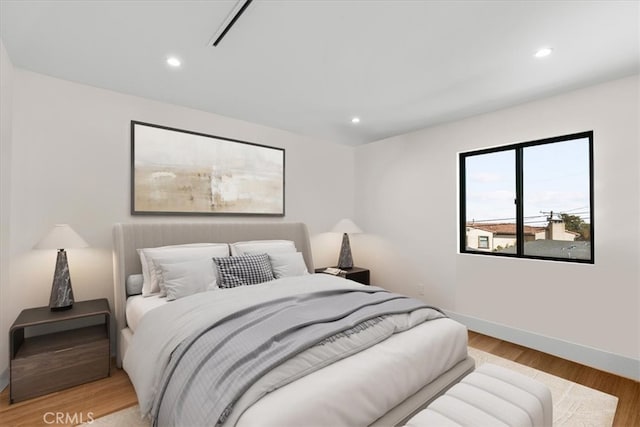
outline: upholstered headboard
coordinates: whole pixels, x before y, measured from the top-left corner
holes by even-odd
[[[261,222],[237,222],[185,223],[176,222],[172,223],[116,223],[113,230],[114,246],[114,294],[115,316],[118,332],[126,326],[125,310],[126,298],[126,279],[129,275],[142,273],[137,249],[142,248],[180,244],[209,242],[214,243],[232,243],[240,241],[259,240],[273,240],[278,239],[294,241],[297,250],[302,253],[309,271],[313,272],[314,268],[308,231],[305,223]]]

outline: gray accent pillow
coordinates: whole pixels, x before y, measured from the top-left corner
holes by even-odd
[[[253,285],[269,281],[274,280],[274,277],[269,257],[265,252],[261,254],[227,257],[214,257],[213,260],[217,266],[219,277],[219,282],[218,284],[220,288],[231,288],[239,286]]]
[[[134,274],[127,277],[126,282],[127,296],[137,295],[142,293],[143,283],[143,274]]]

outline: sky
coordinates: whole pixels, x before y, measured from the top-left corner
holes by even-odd
[[[547,224],[546,215],[540,212],[566,213],[579,216],[589,223],[589,149],[588,138],[571,140],[525,148],[523,154],[524,186],[524,208],[525,224],[535,226],[543,226]],[[467,221],[515,222],[515,150],[466,157],[466,193]]]

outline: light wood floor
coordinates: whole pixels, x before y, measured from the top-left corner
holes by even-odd
[[[51,425],[56,426],[69,426],[92,421],[92,420],[108,414],[137,404],[137,399],[132,385],[126,373],[122,369],[118,369],[113,365],[110,377],[39,397],[9,405],[9,387],[5,388],[0,394],[0,426],[22,426],[26,427]],[[53,422],[57,419],[64,422]]]
[[[133,388],[126,374],[121,370],[113,367],[111,377],[37,398],[9,405],[8,400],[8,388],[0,393],[0,426],[73,425],[82,422],[87,422],[104,415],[132,406],[137,403]],[[619,397],[614,426],[625,427],[640,426],[640,383],[520,346],[476,333],[469,332],[469,345],[480,350],[520,363],[604,392]],[[63,423],[52,423],[57,415]]]

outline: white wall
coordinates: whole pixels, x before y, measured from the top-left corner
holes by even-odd
[[[23,308],[48,305],[56,252],[33,250],[33,245],[56,223],[68,223],[91,245],[89,249],[67,250],[74,292],[76,300],[108,297],[113,305],[112,259],[112,225],[117,222],[144,221],[305,221],[312,235],[319,234],[312,242],[316,265],[333,262],[339,249],[326,246],[332,239],[324,235],[340,218],[353,216],[353,148],[339,145],[204,112],[108,91],[45,76],[16,68],[13,74],[13,149],[11,167],[11,277],[1,283],[9,295],[0,302],[4,315],[11,323]],[[130,123],[132,119],[284,148],[286,152],[286,218],[229,217],[143,217],[130,215]],[[3,324],[0,336],[7,337],[7,325]],[[3,357],[6,353],[6,340],[1,340]],[[8,366],[4,357],[0,372]]]
[[[613,360],[627,365],[620,373],[640,379],[640,275],[638,271],[640,230],[638,157],[639,153],[639,78],[633,76],[550,98],[361,146],[356,149],[356,220],[369,235],[353,240],[353,253],[362,259],[358,264],[371,267],[373,282],[398,291],[424,296],[426,300],[485,325],[498,325],[551,339],[558,346],[574,344],[612,355]],[[595,265],[488,257],[458,254],[458,181],[457,156],[459,152],[568,134],[594,130],[595,216]],[[601,368],[614,371],[618,368],[601,364]]]
[[[9,277],[10,265],[9,261],[10,245],[9,237],[10,233],[11,189],[12,125],[12,99],[14,70],[1,39],[0,41],[0,330],[2,334],[0,338],[0,390],[7,383],[8,379],[4,370],[8,363],[8,356],[9,350],[7,337],[9,328],[13,321],[5,307],[4,301],[7,301],[7,289],[9,285]]]

